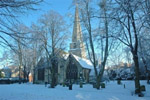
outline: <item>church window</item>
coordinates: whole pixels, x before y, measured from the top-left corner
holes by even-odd
[[[67,67],[66,74],[66,79],[72,79],[77,80],[78,76],[77,78],[78,75],[77,72],[78,74],[77,66],[74,64],[73,63],[71,59],[70,59],[69,63]]]

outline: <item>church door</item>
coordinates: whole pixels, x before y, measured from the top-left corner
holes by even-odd
[[[73,60],[69,59],[69,63],[66,70],[66,79],[72,79],[77,80],[78,76],[77,78],[78,74],[78,71],[77,66],[74,64],[75,63],[71,61]]]

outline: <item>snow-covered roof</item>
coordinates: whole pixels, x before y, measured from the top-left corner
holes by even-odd
[[[72,54],[74,57],[80,64],[83,68],[92,69],[93,69],[93,65],[90,60],[82,58]]]

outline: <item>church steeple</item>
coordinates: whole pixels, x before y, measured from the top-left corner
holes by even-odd
[[[73,30],[72,39],[72,43],[70,45],[70,51],[69,52],[74,54],[82,58],[86,58],[85,46],[84,45],[82,37],[82,31],[80,23],[79,13],[78,9],[78,5],[76,4],[75,16]]]
[[[72,42],[82,41],[82,32],[81,28],[79,15],[78,8],[78,4],[76,4],[75,17],[74,22],[73,33],[72,38]]]

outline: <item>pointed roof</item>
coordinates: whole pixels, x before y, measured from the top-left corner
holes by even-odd
[[[82,68],[89,69],[93,69],[94,68],[93,65],[90,60],[83,58],[82,58],[71,53],[68,55],[68,57],[66,63],[66,65],[68,65],[71,58],[77,63],[75,64],[77,64]]]
[[[83,58],[77,56],[72,54],[73,56],[78,62],[81,66],[83,68],[89,69],[93,69],[94,68],[93,65],[90,60]]]
[[[75,17],[74,22],[73,33],[72,38],[72,42],[74,42],[81,41],[82,43],[82,32],[80,22],[79,13],[78,8],[78,4],[76,4]]]

